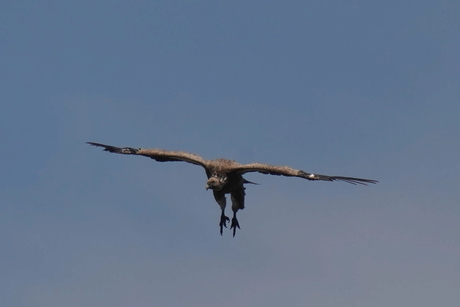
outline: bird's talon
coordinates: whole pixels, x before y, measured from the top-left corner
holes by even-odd
[[[231,225],[230,229],[233,229],[233,237],[235,237],[236,233],[236,228],[241,229],[238,221],[236,217],[234,217],[233,216]]]
[[[220,234],[223,235],[223,227],[227,228],[227,227],[226,223],[231,220],[226,216],[222,214],[221,217],[220,224],[219,222],[220,230]]]

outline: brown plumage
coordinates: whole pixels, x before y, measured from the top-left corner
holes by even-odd
[[[226,224],[230,219],[225,215],[226,199],[226,194],[231,194],[233,216],[230,229],[233,230],[233,237],[236,233],[236,228],[241,228],[235,214],[240,210],[244,208],[245,189],[244,184],[253,183],[243,178],[242,175],[249,172],[257,172],[265,174],[278,175],[303,178],[312,181],[320,180],[327,181],[341,181],[356,184],[366,185],[370,183],[374,184],[378,182],[377,180],[338,176],[331,176],[309,173],[286,166],[275,166],[261,163],[241,164],[235,161],[224,159],[206,160],[197,155],[185,152],[177,151],[170,151],[159,149],[148,149],[138,148],[138,149],[126,147],[122,148],[91,142],[86,142],[94,146],[103,147],[105,151],[121,154],[138,155],[149,157],[159,162],[178,161],[186,162],[201,166],[205,169],[208,180],[206,184],[206,189],[212,189],[216,201],[221,208],[221,214],[219,226],[221,235]]]

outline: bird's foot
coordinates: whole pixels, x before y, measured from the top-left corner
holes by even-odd
[[[230,229],[233,229],[233,237],[235,237],[236,232],[236,228],[241,229],[238,221],[236,217],[233,217],[232,220]]]
[[[230,219],[228,217],[223,214],[221,216],[220,224],[219,222],[220,230],[220,234],[223,235],[223,227],[227,228],[226,222],[227,223]]]

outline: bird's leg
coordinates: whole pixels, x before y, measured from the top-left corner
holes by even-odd
[[[222,211],[219,225],[220,227],[220,234],[223,235],[223,227],[227,228],[226,222],[230,220],[225,214],[226,202],[225,193],[224,193],[220,191],[213,191],[214,196],[216,201],[219,205]]]
[[[223,227],[227,228],[227,227],[226,223],[230,220],[226,215],[225,217],[224,210],[222,210],[222,212],[220,222],[219,224],[220,228],[220,234],[223,235]]]
[[[235,237],[236,233],[236,228],[241,229],[237,218],[236,217],[236,213],[240,210],[244,209],[244,205],[245,189],[243,185],[243,177],[242,179],[241,177],[242,181],[241,185],[236,188],[231,192],[232,206],[233,216],[230,229],[232,230],[233,228],[233,237]]]
[[[236,217],[236,211],[234,211],[233,217],[231,222],[231,226],[230,229],[233,229],[233,237],[235,237],[236,233],[236,228],[241,229],[238,221]]]

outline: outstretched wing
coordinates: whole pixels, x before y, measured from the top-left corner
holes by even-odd
[[[335,176],[331,176],[309,173],[302,170],[298,170],[287,166],[275,166],[267,164],[257,163],[252,163],[250,164],[242,165],[234,168],[234,172],[235,171],[241,174],[252,172],[257,172],[265,174],[278,175],[293,177],[298,177],[313,181],[317,180],[330,181],[340,181],[347,182],[353,184],[358,184],[367,185],[369,182],[374,184],[378,182],[377,180],[356,178],[351,177]]]
[[[206,161],[201,157],[197,155],[185,152],[177,151],[170,151],[159,149],[148,149],[138,148],[138,149],[127,147],[121,148],[103,144],[91,142],[86,142],[89,144],[94,146],[103,147],[105,151],[121,154],[138,155],[149,157],[157,161],[162,162],[177,161],[181,161],[190,163],[201,166],[206,168]]]

